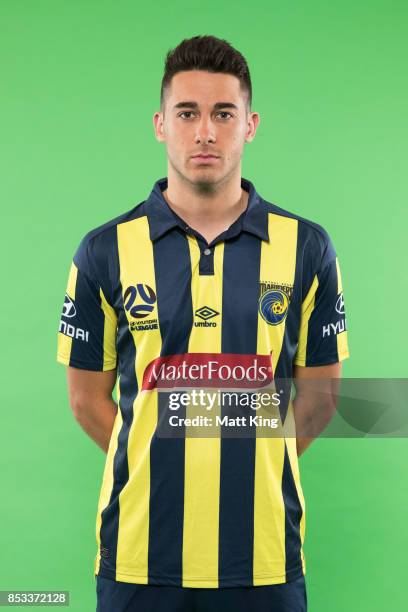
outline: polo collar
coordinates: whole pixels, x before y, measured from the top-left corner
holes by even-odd
[[[150,239],[154,241],[171,229],[180,225],[179,219],[172,210],[165,199],[162,192],[167,188],[168,181],[167,177],[157,180],[146,202],[146,208],[149,224]],[[264,240],[269,241],[268,224],[268,211],[266,202],[260,197],[252,183],[248,179],[241,178],[241,187],[249,192],[248,204],[243,217],[242,230],[253,234]]]

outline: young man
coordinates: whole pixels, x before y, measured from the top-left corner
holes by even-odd
[[[260,116],[251,110],[251,82],[246,59],[225,41],[207,35],[185,40],[167,55],[161,93],[161,109],[153,118],[156,138],[167,146],[167,177],[156,182],[148,199],[128,212],[89,232],[82,240],[72,262],[58,337],[58,361],[67,365],[70,404],[81,427],[107,454],[97,516],[97,552],[95,563],[99,612],[123,610],[301,612],[306,611],[305,562],[302,548],[305,530],[304,500],[299,477],[298,457],[312,440],[308,427],[318,412],[320,420],[328,421],[335,405],[331,392],[324,396],[300,391],[299,383],[310,378],[330,381],[340,377],[340,363],[348,354],[340,273],[332,243],[323,229],[262,199],[252,183],[240,176],[244,144],[254,139]],[[294,403],[283,389],[278,396],[278,436],[264,435],[257,423],[250,434],[230,436],[223,420],[207,435],[188,435],[193,396],[206,390],[205,401],[198,405],[196,415],[210,414],[208,390],[219,393],[213,409],[221,419],[230,413],[222,392],[237,390],[240,399],[293,377],[298,390]],[[168,436],[170,418],[182,433]],[[111,397],[118,376],[118,406]],[[299,436],[288,435],[295,421]],[[244,420],[251,411],[247,404],[241,411]],[[177,410],[169,402],[180,399]]]

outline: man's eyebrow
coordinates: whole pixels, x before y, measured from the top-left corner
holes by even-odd
[[[174,105],[173,109],[184,108],[189,108],[195,109],[199,108],[197,102],[193,101],[182,101]],[[229,102],[218,102],[214,104],[214,110],[218,110],[222,108],[232,108],[238,110],[238,106],[233,103]]]
[[[214,107],[215,110],[223,108],[232,108],[238,110],[238,106],[233,103],[229,102],[219,102],[215,104]]]

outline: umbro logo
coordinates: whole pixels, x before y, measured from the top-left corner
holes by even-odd
[[[210,307],[206,306],[203,306],[195,311],[195,315],[202,319],[206,321],[220,314],[220,313]]]
[[[221,314],[212,308],[207,306],[203,306],[195,311],[195,315],[203,320],[194,322],[194,327],[217,327],[217,323],[213,321],[208,321]]]

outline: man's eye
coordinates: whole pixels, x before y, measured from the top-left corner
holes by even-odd
[[[216,117],[220,117],[223,121],[232,117],[231,113],[227,111],[221,111],[217,113]],[[190,119],[195,113],[192,111],[184,111],[179,114],[179,118],[180,117],[184,119]]]
[[[222,115],[222,119],[227,119],[226,115],[229,115],[229,117],[232,117],[232,114],[226,111],[223,111],[219,112],[217,116]]]

